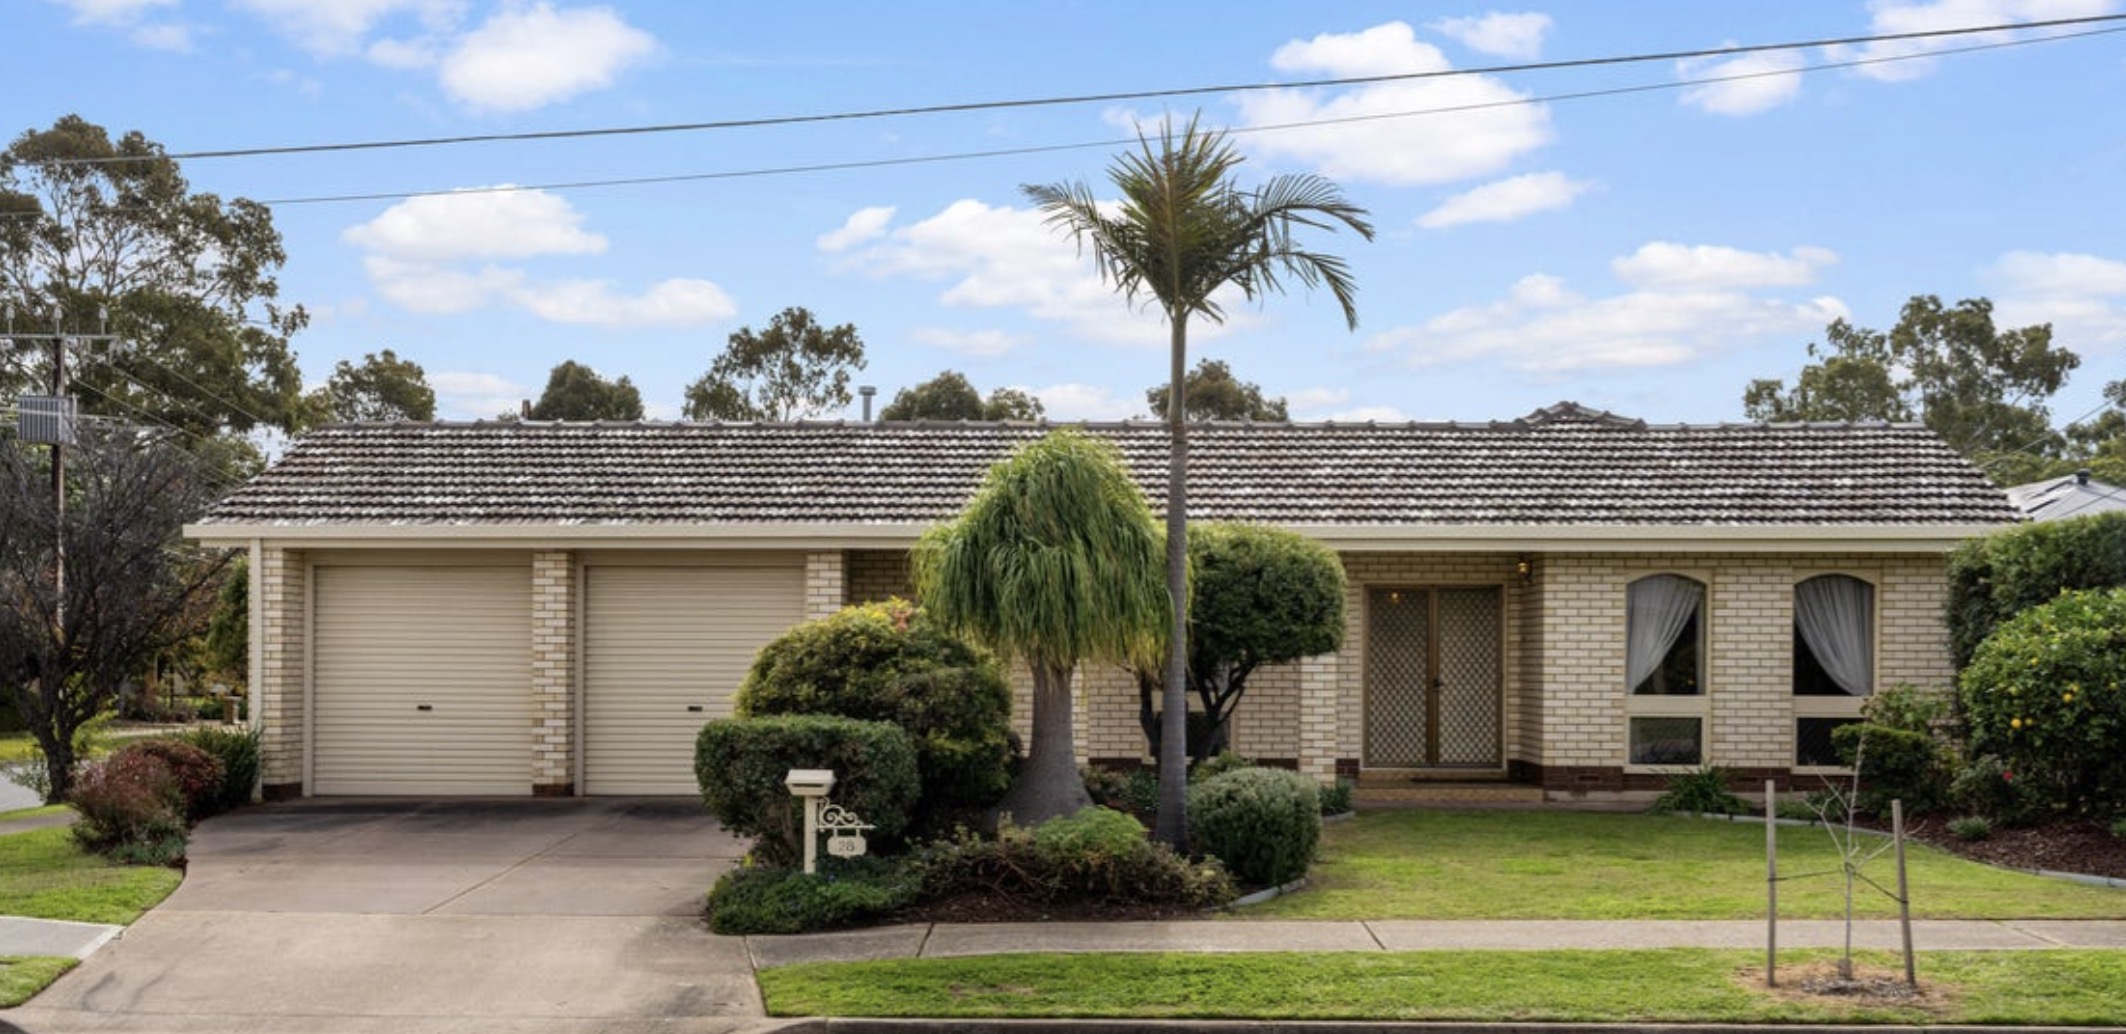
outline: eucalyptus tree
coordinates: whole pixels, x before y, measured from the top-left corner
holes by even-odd
[[[1163,313],[1170,330],[1170,372],[1166,414],[1170,441],[1166,522],[1167,583],[1171,612],[1159,755],[1160,800],[1154,832],[1161,841],[1182,848],[1186,842],[1187,397],[1187,328],[1193,317],[1221,323],[1226,315],[1217,293],[1231,288],[1250,301],[1284,290],[1288,279],[1330,290],[1350,327],[1356,328],[1355,281],[1342,258],[1306,249],[1297,239],[1300,231],[1349,229],[1370,240],[1374,234],[1365,210],[1348,202],[1337,184],[1313,174],[1282,174],[1251,190],[1234,183],[1233,174],[1244,159],[1222,132],[1205,130],[1194,118],[1180,131],[1168,120],[1155,141],[1140,135],[1138,149],[1118,156],[1107,171],[1120,202],[1106,205],[1085,182],[1024,186],[1024,194],[1092,256],[1103,277],[1133,303],[1147,295]]]
[[[914,591],[934,622],[1007,658],[1025,659],[1034,679],[1030,752],[998,808],[1023,825],[1074,812],[1091,803],[1077,770],[1073,726],[1072,674],[1079,661],[1143,662],[1160,651],[1169,610],[1161,582],[1161,541],[1149,507],[1113,446],[1071,431],[1059,431],[1026,446],[990,470],[983,485],[955,520],[928,530],[912,553]]]

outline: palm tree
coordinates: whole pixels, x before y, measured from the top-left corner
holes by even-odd
[[[934,620],[1008,658],[1025,658],[1033,674],[1032,741],[1025,764],[998,807],[1024,825],[1071,813],[1091,803],[1076,767],[1072,712],[1071,674],[1081,658],[1128,663],[1159,656],[1169,607],[1160,579],[1160,544],[1157,524],[1113,445],[1063,430],[1030,444],[991,469],[984,484],[955,521],[926,531],[912,555],[914,589]]]
[[[1222,132],[1203,130],[1194,117],[1177,135],[1171,119],[1163,125],[1156,144],[1140,135],[1139,150],[1119,156],[1107,172],[1121,195],[1120,204],[1105,208],[1084,183],[1024,186],[1022,191],[1047,214],[1048,224],[1067,230],[1082,249],[1089,247],[1102,275],[1133,302],[1146,293],[1157,302],[1169,323],[1171,344],[1168,407],[1170,454],[1166,517],[1167,588],[1172,606],[1162,699],[1164,715],[1159,748],[1160,797],[1155,829],[1157,838],[1178,848],[1186,847],[1186,653],[1187,604],[1186,509],[1187,433],[1184,392],[1187,326],[1193,316],[1223,323],[1224,312],[1213,293],[1230,286],[1251,301],[1284,290],[1286,276],[1309,288],[1325,286],[1337,300],[1350,327],[1356,329],[1355,282],[1342,258],[1309,251],[1294,240],[1297,230],[1350,228],[1370,241],[1374,232],[1364,210],[1347,202],[1337,184],[1312,174],[1277,176],[1253,191],[1240,189],[1229,177],[1243,159]]]

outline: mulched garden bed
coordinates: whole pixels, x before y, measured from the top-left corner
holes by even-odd
[[[2008,868],[2045,870],[2126,879],[2126,840],[2112,836],[2105,823],[2086,820],[2056,822],[2036,827],[2011,828],[1997,825],[1987,840],[1963,841],[1948,831],[1949,816],[1930,816],[1908,823],[1908,836],[1960,856]]]

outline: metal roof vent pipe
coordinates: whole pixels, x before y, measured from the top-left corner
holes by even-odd
[[[862,400],[862,422],[867,424],[873,422],[873,400],[877,393],[877,387],[869,385],[864,385],[857,388]]]
[[[2087,486],[2091,479],[2091,470],[2087,468],[2082,468],[2075,471],[2075,476],[2077,484],[2083,486]]]

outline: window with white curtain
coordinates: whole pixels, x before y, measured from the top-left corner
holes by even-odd
[[[1795,698],[1795,765],[1805,768],[1832,768],[1840,765],[1830,734],[1840,726],[1859,721],[1863,703],[1875,689],[1875,586],[1860,578],[1836,573],[1808,577],[1795,584],[1793,600],[1793,691]]]
[[[1633,581],[1626,587],[1626,687],[1629,764],[1646,766],[1699,765],[1706,761],[1705,725],[1706,705],[1706,583],[1675,574],[1656,574]]]

